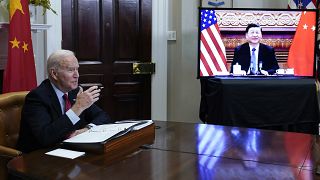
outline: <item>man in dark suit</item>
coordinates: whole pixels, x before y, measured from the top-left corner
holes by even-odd
[[[17,148],[23,152],[28,152],[42,148],[52,147],[66,139],[86,131],[93,126],[112,122],[107,114],[93,103],[99,100],[100,90],[97,86],[93,86],[84,91],[78,85],[78,81],[79,75],[78,71],[79,65],[77,59],[72,51],[64,50],[58,50],[50,55],[47,62],[48,79],[44,80],[38,87],[28,93],[26,97],[24,106],[22,110],[21,119],[20,131]]]
[[[239,46],[235,48],[234,57],[233,61],[231,65],[231,73],[233,73],[233,65],[237,64],[241,65],[241,70],[245,71],[247,75],[248,74],[261,74],[265,75],[274,74],[279,67],[276,58],[274,48],[270,46],[260,43],[260,41],[262,38],[262,31],[261,27],[257,24],[248,24],[246,31],[246,38],[248,42]]]

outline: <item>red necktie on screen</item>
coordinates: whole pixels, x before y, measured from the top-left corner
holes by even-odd
[[[67,94],[65,94],[64,93],[63,98],[65,102],[65,112],[67,112],[71,107],[71,103],[69,99]]]

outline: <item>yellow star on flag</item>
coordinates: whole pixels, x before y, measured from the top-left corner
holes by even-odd
[[[23,41],[23,46],[22,47],[24,51],[24,52],[28,51],[28,44],[24,42]]]
[[[10,9],[9,7],[10,13],[10,21],[12,17],[17,10],[20,10],[23,15],[24,13],[24,12],[22,8],[21,1],[22,0],[10,0]]]
[[[12,48],[16,48],[14,47],[19,48],[19,45],[20,41],[17,41],[16,36],[13,41],[10,41],[11,45],[12,43]]]

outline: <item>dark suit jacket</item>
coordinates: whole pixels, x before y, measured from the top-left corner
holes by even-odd
[[[63,141],[72,131],[85,127],[87,124],[92,123],[96,125],[99,125],[111,122],[109,116],[102,110],[94,104],[82,112],[80,119],[74,126],[66,114],[62,114],[60,104],[55,92],[49,80],[46,79],[35,89],[29,92],[26,98],[24,106],[22,110],[21,119],[20,132],[17,147],[21,152],[28,152],[42,148],[51,147]],[[79,88],[68,93],[70,101],[73,105]]]
[[[270,74],[274,74],[277,69],[279,69],[279,65],[278,65],[273,47],[260,43],[259,47],[258,62],[262,61],[262,70],[266,70]],[[234,57],[233,61],[231,65],[231,74],[233,71],[233,66],[237,63],[241,66],[241,70],[248,72],[248,71],[250,67],[251,55],[250,51],[249,42],[244,44],[236,47],[234,53]]]

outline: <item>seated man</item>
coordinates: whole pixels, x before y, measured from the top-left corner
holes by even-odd
[[[73,52],[66,50],[58,50],[50,55],[47,62],[48,79],[44,80],[38,87],[28,93],[26,97],[24,106],[22,110],[21,118],[20,133],[18,141],[17,148],[23,152],[28,152],[42,148],[52,147],[66,139],[86,131],[95,125],[99,125],[112,122],[107,114],[97,106],[94,103],[99,100],[100,90],[97,86],[93,86],[84,91],[78,85],[78,81],[79,75],[78,70],[79,66],[78,61]]]
[[[233,65],[237,64],[241,65],[241,70],[245,71],[248,74],[261,74],[265,75],[274,74],[279,67],[276,58],[274,48],[259,42],[262,38],[262,31],[261,27],[257,24],[248,24],[246,31],[246,38],[248,42],[239,46],[235,48],[234,57],[233,61],[231,65],[231,73],[233,73]]]

